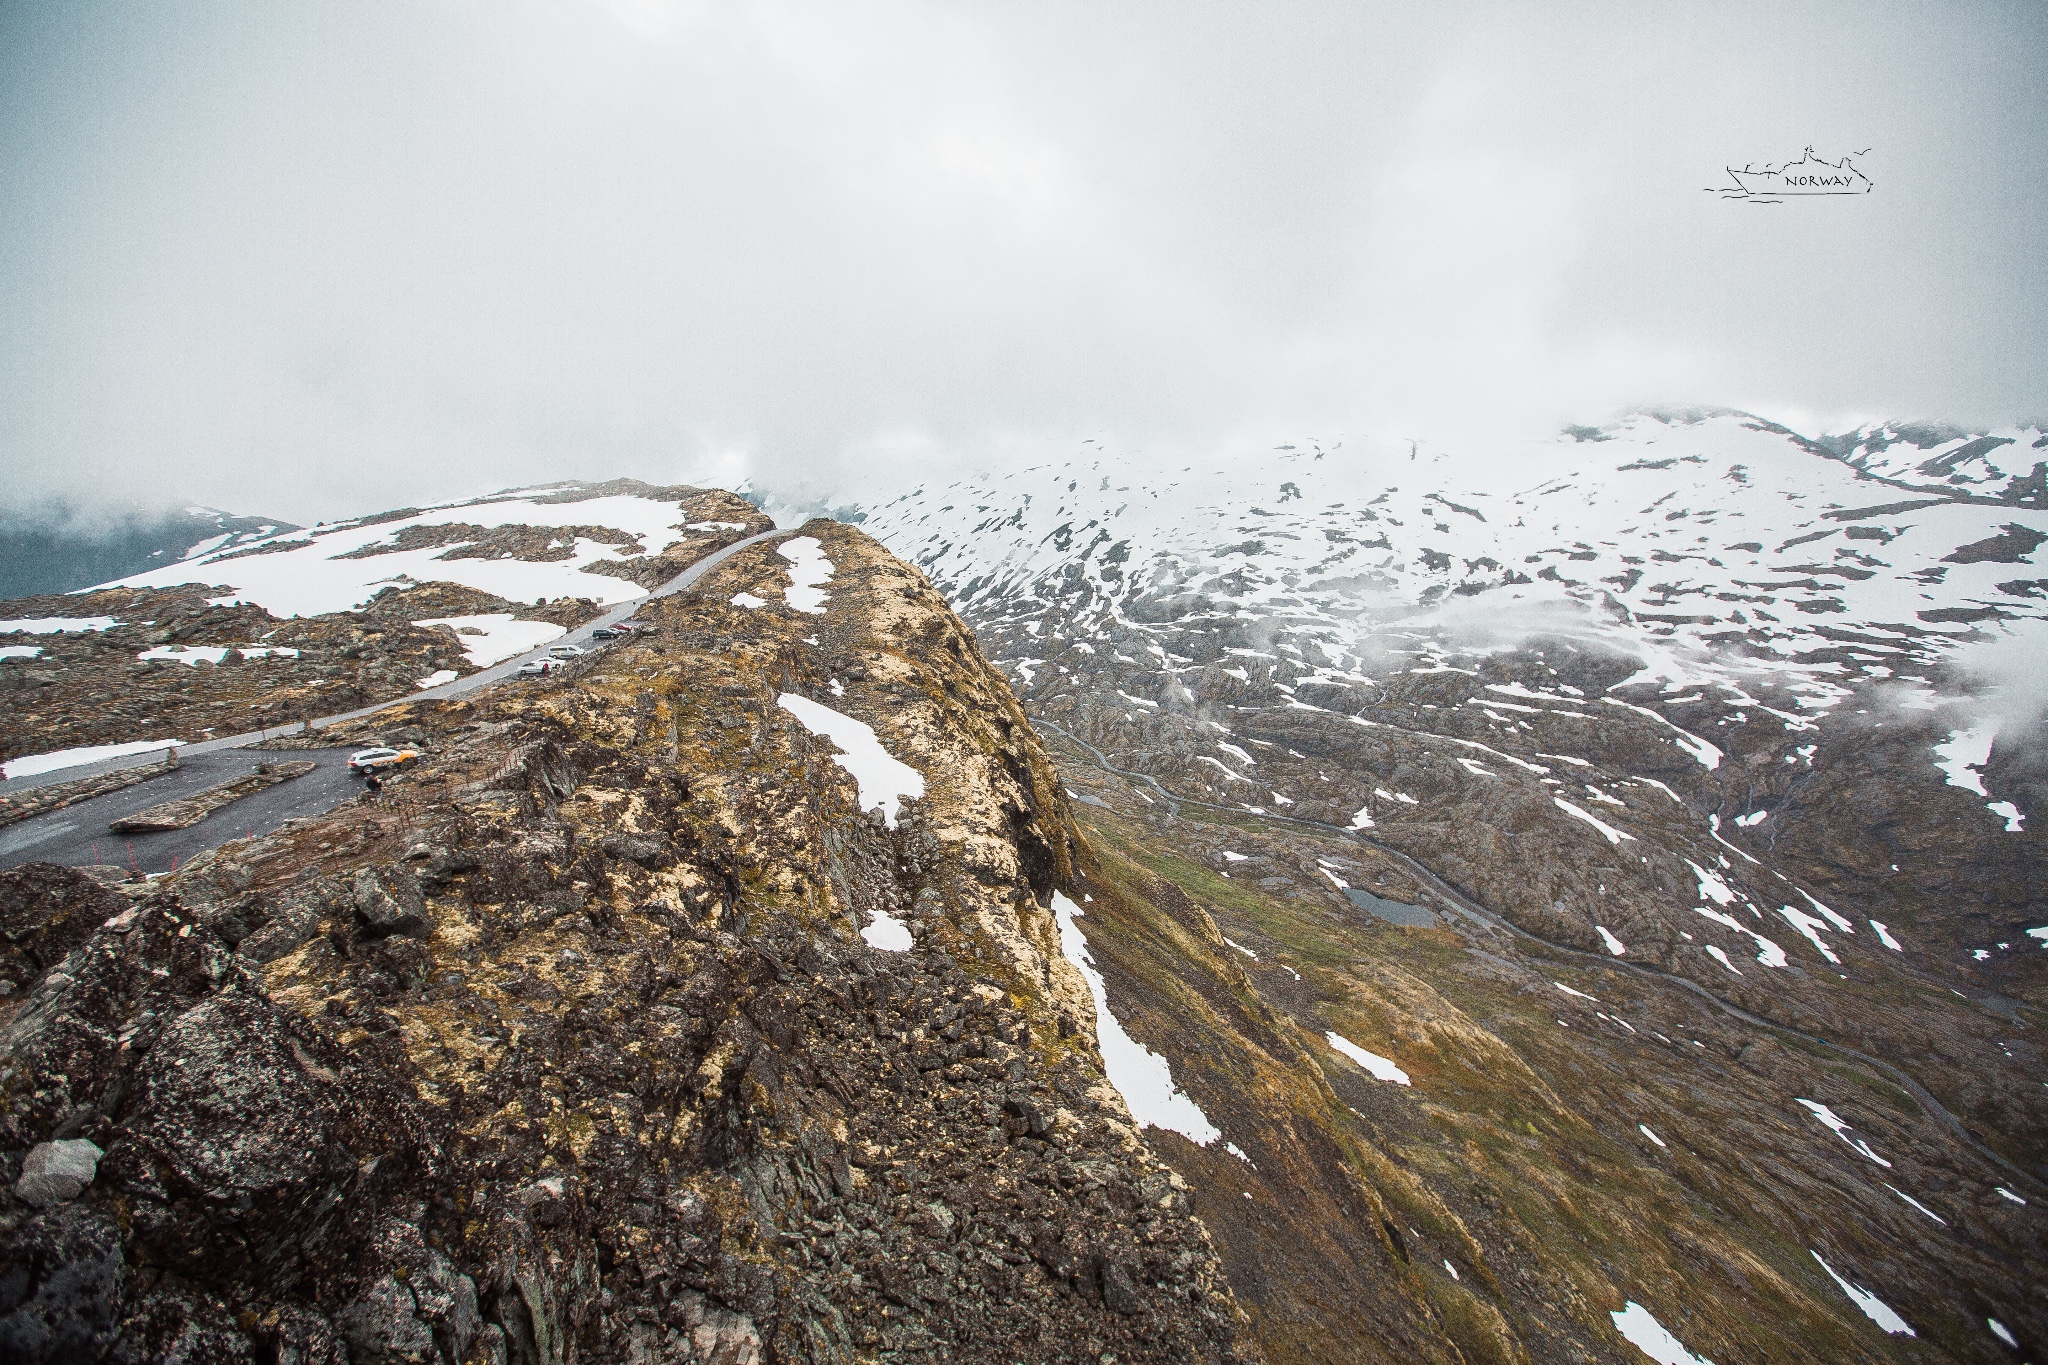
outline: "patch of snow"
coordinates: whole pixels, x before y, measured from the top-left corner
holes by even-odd
[[[2024,832],[2024,821],[2026,817],[2018,809],[2015,804],[2009,801],[1988,802],[1986,808],[2006,821],[2005,832]]]
[[[0,648],[0,659],[15,658],[33,658],[41,656],[44,652],[43,647],[33,646],[8,646]]]
[[[1369,805],[1359,807],[1348,827],[1355,830],[1371,829],[1375,827],[1370,811]]]
[[[1108,1080],[1119,1091],[1137,1124],[1179,1132],[1203,1147],[1222,1137],[1197,1104],[1174,1083],[1169,1062],[1130,1037],[1110,1009],[1103,977],[1094,964],[1088,945],[1076,921],[1085,913],[1064,893],[1055,892],[1052,899],[1063,955],[1085,977],[1094,1000],[1098,1040]]]
[[[1204,762],[1216,768],[1228,779],[1250,784],[1250,780],[1233,770],[1219,760],[1205,755],[1194,755],[1195,761]]]
[[[1752,938],[1758,946],[1757,960],[1765,966],[1783,969],[1788,963],[1788,959],[1781,945],[1743,924],[1724,912],[1696,906],[1695,913]]]
[[[1739,977],[1743,974],[1735,968],[1725,951],[1718,946],[1709,944],[1705,946],[1705,951],[1719,962],[1728,970]]]
[[[1724,754],[1717,746],[1692,734],[1653,710],[1609,696],[1601,698],[1603,702],[1627,708],[1658,722],[1673,731],[1677,737],[1675,743],[1708,770],[1717,769]]]
[[[583,572],[588,567],[661,552],[679,540],[676,503],[628,495],[614,495],[569,502],[541,502],[530,496],[499,497],[429,509],[401,520],[365,525],[353,521],[245,543],[121,579],[118,586],[165,587],[188,583],[225,585],[243,602],[259,604],[276,616],[306,616],[342,611],[359,605],[394,582],[452,581],[519,603],[570,595],[612,606],[644,595],[639,584],[612,575]],[[569,555],[559,560],[447,557],[457,546],[439,545],[352,557],[356,551],[392,546],[411,528],[453,525],[560,527],[603,526],[625,531],[635,543],[621,546],[573,536]],[[286,546],[273,552],[238,556],[241,549]]]
[[[1411,1085],[1409,1074],[1394,1062],[1359,1046],[1333,1031],[1326,1031],[1326,1039],[1332,1048],[1348,1058],[1379,1080],[1405,1086]]]
[[[1446,1257],[1443,1261],[1444,1266],[1454,1280],[1461,1279],[1459,1273],[1453,1264]]]
[[[1875,1295],[1854,1285],[1835,1271],[1816,1250],[1809,1249],[1812,1256],[1858,1308],[1887,1334],[1913,1336],[1918,1335],[1898,1314]]]
[[[1987,1325],[1993,1334],[2003,1343],[2010,1348],[2017,1349],[2018,1343],[2011,1331],[1999,1320],[1995,1318],[1986,1318]]]
[[[701,521],[686,523],[684,529],[696,531],[743,531],[747,528],[745,523],[722,521]]]
[[[53,634],[102,631],[120,624],[115,618],[107,616],[81,618],[55,617],[37,618],[20,618],[0,620],[0,633]]]
[[[202,661],[218,665],[225,657],[229,647],[214,647],[174,645],[154,647],[137,653],[137,661],[157,661],[180,662],[194,667]]]
[[[1795,888],[1801,896],[1840,931],[1846,933],[1853,933],[1853,926],[1849,921],[1802,889]]]
[[[779,705],[802,722],[812,733],[828,738],[842,751],[834,756],[834,762],[853,776],[858,786],[860,808],[865,811],[881,806],[886,826],[895,828],[900,797],[921,798],[925,792],[925,779],[917,770],[889,754],[869,725],[797,694],[785,692],[779,695]]]
[[[1227,1142],[1223,1145],[1227,1152],[1246,1164],[1256,1167],[1245,1152],[1234,1143]]]
[[[1995,1186],[1994,1188],[1997,1193],[2009,1201],[2025,1206],[2029,1201],[2003,1186]]]
[[[1249,856],[1229,850],[1223,850],[1220,855],[1228,862],[1237,862],[1246,861]]]
[[[227,646],[193,646],[174,645],[154,647],[137,653],[138,661],[159,661],[179,662],[194,666],[203,661],[214,664],[221,664],[229,652],[238,650],[245,659],[259,659],[273,655],[294,658],[299,656],[298,649],[287,647]]]
[[[1716,872],[1702,868],[1687,858],[1688,864],[1696,874],[1701,899],[1710,899],[1720,906],[1729,906],[1736,898],[1736,894]]]
[[[1796,1097],[1798,1103],[1808,1109],[1813,1116],[1833,1131],[1846,1143],[1879,1166],[1889,1169],[1892,1163],[1875,1153],[1864,1140],[1850,1136],[1851,1126],[1832,1111],[1830,1107],[1822,1103],[1801,1097]]]
[[[1596,925],[1596,929],[1607,949],[1612,955],[1619,956],[1626,954],[1626,945],[1622,942],[1608,929],[1604,926]]]
[[[1982,783],[1981,769],[1988,763],[1995,736],[1995,727],[1988,726],[1952,732],[1948,741],[1934,747],[1941,760],[1935,766],[1946,774],[1946,784],[1983,796],[1990,795]]]
[[[781,543],[776,550],[779,555],[790,562],[790,586],[784,590],[784,601],[791,609],[808,614],[823,614],[829,595],[821,589],[830,581],[834,567],[823,551],[821,543],[813,536],[799,536]]]
[[[1655,1144],[1660,1148],[1665,1148],[1669,1145],[1645,1124],[1638,1123],[1639,1130]]]
[[[1259,955],[1253,950],[1224,936],[1224,942],[1231,948],[1251,958],[1255,961],[1259,960]]]
[[[728,600],[731,605],[747,609],[758,609],[767,605],[767,601],[751,593],[742,591],[736,594]]]
[[[1886,925],[1873,919],[1868,921],[1885,947],[1898,952],[1903,952],[1902,946],[1888,930]],[[2044,947],[2048,947],[2048,942],[2044,942]]]
[[[1781,906],[1777,912],[1811,942],[1828,962],[1839,965],[1840,959],[1822,940],[1818,931],[1827,927],[1824,921],[1789,906]]]
[[[1681,1342],[1659,1323],[1647,1308],[1630,1299],[1623,1310],[1610,1312],[1610,1316],[1618,1333],[1658,1365],[1713,1365],[1713,1361],[1692,1354]]]
[[[517,619],[509,613],[484,613],[414,621],[415,625],[425,627],[447,626],[455,632],[463,645],[465,658],[476,667],[486,667],[537,648],[567,633],[565,628],[550,622]]]
[[[0,768],[0,779],[13,779],[86,764],[183,745],[185,741],[174,738],[116,744],[71,748],[7,760]]]
[[[862,939],[876,949],[892,952],[907,952],[915,945],[907,924],[884,911],[874,911],[871,917],[871,922],[859,931]]]
[[[1561,797],[1553,796],[1553,803],[1559,808],[1583,822],[1592,826],[1608,839],[1611,844],[1618,845],[1623,839],[1632,840],[1636,837],[1626,832],[1613,828],[1593,815]]]
[[[456,680],[460,675],[453,670],[443,669],[434,672],[426,677],[416,680],[416,684],[419,688],[426,689],[437,687]]]
[[[1896,1195],[1911,1206],[1940,1225],[1947,1226],[1947,1220],[1942,1218],[1916,1199],[1886,1182],[1881,1182]]]
[[[1553,981],[1555,988],[1568,995],[1598,1003],[1598,998],[1565,985],[1561,982]]]

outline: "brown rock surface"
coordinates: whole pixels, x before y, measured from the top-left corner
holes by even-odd
[[[1057,777],[1002,682],[922,578],[849,529],[816,526],[836,566],[823,615],[727,605],[740,587],[775,599],[785,564],[766,548],[741,554],[703,594],[649,605],[659,635],[614,647],[577,672],[455,704],[415,703],[394,719],[431,735],[432,756],[369,800],[197,859],[45,972],[0,1041],[0,1142],[10,1162],[59,1131],[107,1149],[93,1186],[56,1212],[0,1208],[0,1239],[36,1268],[1,1311],[0,1332],[22,1359],[57,1359],[66,1340],[107,1358],[201,1340],[220,1358],[711,1361],[884,1359],[1229,1360],[1249,1358],[1233,1298],[1182,1181],[1147,1148],[1100,1070],[1087,987],[1060,954],[1048,897],[1075,880],[1075,833]],[[776,702],[793,691],[860,718],[927,781],[893,826],[864,812],[834,750]],[[909,924],[915,948],[884,953],[859,935],[885,914]],[[107,893],[52,869],[39,899]]]

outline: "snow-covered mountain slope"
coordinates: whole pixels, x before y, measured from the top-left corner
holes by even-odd
[[[2041,451],[2048,438],[2034,428],[1913,446],[1890,427],[1846,438],[1842,454],[1744,413],[1640,414],[1599,430],[1585,428],[1474,464],[1407,450],[1283,447],[1219,467],[1189,467],[1147,478],[1108,450],[1012,473],[908,493],[867,509],[866,528],[918,563],[980,620],[1027,622],[1054,604],[1078,623],[1260,617],[1342,649],[1366,627],[1431,625],[1476,638],[1549,630],[1602,634],[1641,652],[1680,685],[1713,654],[1792,676],[1816,704],[1839,694],[1838,675],[1882,676],[1937,659],[1954,643],[2003,626],[2022,630],[2048,613],[2048,571],[2033,563],[2048,517],[2038,472],[2015,478],[1986,463],[1984,451]],[[1884,482],[1863,467],[1904,449],[1917,458],[1903,473],[1892,458]],[[1923,469],[1962,470],[1931,481]]]
[[[2017,475],[2015,452],[2048,454],[2048,435],[2034,427],[1984,434],[1890,425],[1817,441],[1746,413],[1697,411],[1637,415],[1471,462],[1408,448],[1284,446],[1236,461],[1144,475],[1130,458],[1091,446],[1075,459],[899,495],[867,510],[866,528],[927,570],[1026,681],[1072,639],[1086,642],[1106,627],[1238,630],[1237,646],[1293,654],[1308,680],[1351,687],[1444,665],[1444,650],[1504,648],[1537,636],[1577,640],[1634,656],[1666,696],[1713,684],[1719,699],[1797,730],[1865,685],[1882,683],[1890,701],[1927,710],[1960,700],[1960,683],[1936,675],[1965,643],[1979,665],[2041,648],[2048,570],[2035,559],[2048,531],[2042,462]],[[1991,734],[1961,709],[1943,738],[1983,758]],[[2018,810],[1986,791],[1987,806],[2017,823]],[[1982,787],[1972,774],[1951,774],[1956,786]]]
[[[1400,445],[1305,443],[1164,471],[1092,443],[1077,458],[875,499],[863,527],[927,570],[1011,673],[1035,723],[1072,742],[1067,758],[1120,776],[1115,798],[1150,818],[1202,809],[1236,821],[1304,823],[1378,853],[1267,868],[1297,895],[1407,901],[1395,864],[1404,856],[1523,931],[1582,952],[1655,965],[1757,1012],[1891,1055],[1909,1030],[1923,1070],[2019,1146],[2048,1124],[2032,1065],[1997,1047],[2004,1023],[1934,1008],[1945,999],[2048,1002],[2032,930],[2048,893],[2043,734],[2016,660],[2040,648],[2048,633],[2048,498],[2017,454],[2048,449],[2038,427],[1979,434],[1884,426],[1823,442],[1741,412],[1648,413],[1467,460]],[[1260,835],[1242,832],[1235,854],[1260,857]]]
[[[704,555],[772,526],[770,519],[730,492],[617,481],[556,484],[428,509],[409,508],[311,529],[260,527],[247,536],[215,535],[179,561],[94,589],[0,603],[0,692],[16,705],[0,707],[0,757],[15,758],[168,738],[205,739],[225,726],[257,728],[333,713],[436,685],[546,643],[615,604],[641,597]]]
[[[429,508],[413,509],[196,548],[182,560],[101,586],[159,588],[196,583],[220,586],[231,598],[263,607],[275,616],[313,616],[358,607],[387,587],[439,582],[461,585],[515,603],[584,597],[604,606],[633,599],[669,575],[664,563],[769,524],[730,494],[683,487],[663,488],[622,480],[604,484],[562,483]]]

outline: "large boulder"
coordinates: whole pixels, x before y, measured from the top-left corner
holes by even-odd
[[[0,872],[0,981],[7,982],[0,995],[9,995],[24,989],[89,938],[104,921],[126,910],[129,901],[91,878],[64,866],[42,863],[31,863]]]
[[[441,1147],[414,1099],[269,997],[243,960],[174,898],[157,898],[106,918],[42,977],[0,1036],[0,1360],[222,1363],[267,1358],[343,1365],[343,1335],[314,1303],[343,1304],[360,1284],[406,1285],[412,1329],[390,1318],[391,1337],[431,1344],[425,1359],[456,1358],[478,1331],[474,1287],[394,1213],[414,1211],[442,1174]],[[56,906],[28,906],[17,923],[51,923],[83,899],[65,878],[45,878]]]
[[[46,1141],[79,1136],[111,1121],[122,1105],[135,1064],[170,1021],[221,989],[257,988],[221,942],[170,899],[157,899],[100,920],[86,941],[41,975],[17,1014],[0,1031],[0,1150],[24,1150]]]
[[[129,1202],[131,1235],[153,1261],[209,1283],[236,1282],[270,1293],[286,1292],[309,1271],[324,1277],[344,1271],[364,1247],[382,1212],[434,1173],[439,1153],[415,1108],[377,1075],[358,1066],[298,1018],[257,993],[224,992],[174,1018],[139,1065],[118,1138],[102,1163],[101,1178]]]

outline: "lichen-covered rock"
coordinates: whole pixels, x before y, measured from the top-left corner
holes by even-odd
[[[0,983],[0,1002],[26,989],[34,980],[84,942],[102,922],[128,908],[126,899],[80,872],[46,863],[32,863],[0,872]]]
[[[436,1146],[409,1100],[265,996],[255,992],[222,992],[172,1019],[136,1067],[132,1090],[102,1172],[128,1205],[132,1239],[152,1261],[209,1284],[232,1283],[270,1291],[290,1290],[302,1277],[339,1275],[362,1253],[380,1210],[437,1175]]]
[[[51,1139],[103,1132],[121,1108],[137,1063],[172,1019],[223,988],[254,985],[216,937],[202,927],[173,900],[161,898],[122,910],[94,931],[88,940],[37,981],[18,1012],[0,1033],[0,1148],[23,1149]]]
[[[47,1272],[19,1297],[98,1358],[537,1365],[603,1360],[730,1365],[909,1358],[1238,1362],[1254,1359],[1204,1226],[1102,1075],[1087,984],[1062,955],[1049,898],[1079,874],[1063,787],[1002,683],[922,578],[852,530],[824,526],[834,577],[826,614],[746,613],[730,597],[787,571],[767,546],[735,557],[717,591],[647,604],[653,631],[617,645],[571,679],[378,717],[379,732],[417,727],[431,756],[392,784],[404,799],[343,808],[197,860],[44,972],[0,1040],[0,1175],[38,1142],[85,1138],[106,1149],[95,1180],[59,1214],[102,1221],[74,1279],[103,1287],[95,1299]],[[774,703],[783,691],[832,701],[926,779],[893,823],[870,817],[835,748]],[[39,1213],[0,1192],[0,1259],[53,1241]],[[881,951],[860,934],[885,914],[909,925],[909,951]]]

